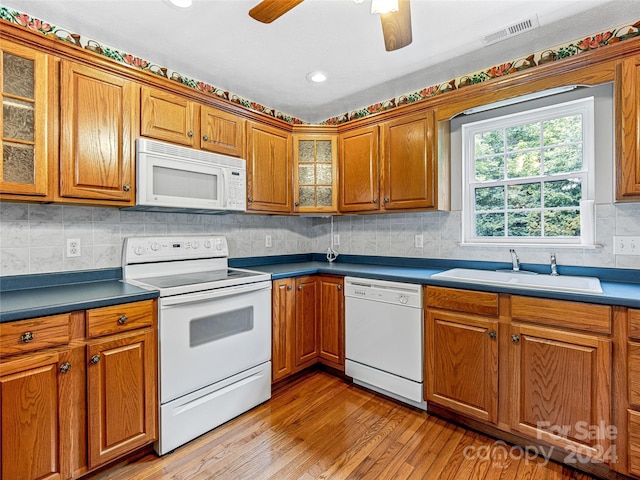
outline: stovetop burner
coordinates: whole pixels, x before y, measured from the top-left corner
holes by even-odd
[[[161,289],[164,288],[170,288],[201,284],[226,280],[239,279],[255,276],[255,272],[251,272],[242,270],[226,269],[226,270],[199,272],[166,275],[155,277],[148,277],[143,280],[147,285]]]

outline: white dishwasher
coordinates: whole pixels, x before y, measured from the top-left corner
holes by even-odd
[[[353,379],[355,383],[392,397],[409,404],[426,410],[426,403],[423,399],[423,308],[421,285],[350,277],[346,277],[344,282],[345,286],[345,350],[346,356],[345,373]]]

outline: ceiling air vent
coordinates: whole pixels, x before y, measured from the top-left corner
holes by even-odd
[[[499,30],[484,36],[482,39],[483,45],[489,45],[509,38],[539,27],[539,23],[537,15],[534,14],[523,20],[505,27]]]

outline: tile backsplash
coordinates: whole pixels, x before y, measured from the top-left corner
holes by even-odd
[[[319,252],[326,252],[330,238],[330,219],[242,214],[206,215],[139,212],[97,207],[25,204],[2,202],[0,206],[0,275],[7,275],[119,267],[123,238],[129,236],[186,234],[221,234],[227,236],[231,257],[241,257]],[[335,248],[339,253],[349,254],[500,261],[510,261],[507,247],[482,247],[460,246],[461,230],[460,211],[334,216],[334,233],[339,234],[340,242]],[[613,255],[613,235],[640,235],[640,204],[601,204],[596,207],[596,241],[601,247],[596,249],[570,248],[557,249],[558,264],[584,266],[629,268],[640,269],[640,256]],[[518,247],[522,263],[548,263],[551,248]],[[66,258],[66,240],[70,238],[79,238],[81,245],[81,257]],[[414,246],[415,234],[423,234],[424,245],[421,249]],[[265,235],[271,235],[273,247],[265,248]]]

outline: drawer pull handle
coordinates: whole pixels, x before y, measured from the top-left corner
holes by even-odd
[[[34,335],[31,331],[23,333],[20,338],[21,342],[26,343],[28,343],[34,340]]]
[[[95,355],[90,358],[90,363],[94,365],[100,362],[100,357],[99,355]]]
[[[131,190],[131,186],[130,184],[127,184],[123,185],[123,191],[125,192],[129,192]]]
[[[495,339],[497,336],[497,334],[495,330],[491,330],[490,332],[489,330],[489,336],[491,339]]]
[[[123,314],[118,318],[118,322],[120,325],[124,325],[128,320],[128,319],[127,315]]]
[[[299,291],[302,291],[303,287],[302,285],[299,285],[298,288]]]
[[[187,135],[189,138],[193,137],[194,134],[193,131],[189,131],[187,134]]]
[[[342,290],[342,285],[337,285],[337,290],[340,290],[338,291]]]
[[[518,335],[512,335],[511,338],[512,342],[515,343],[519,343],[520,341],[520,336]]]
[[[288,286],[287,287],[287,291],[291,291],[292,290],[292,286],[290,285]]]
[[[68,373],[71,368],[71,364],[68,362],[66,362],[60,365],[60,372],[63,373]]]
[[[205,142],[209,140],[209,137],[205,135],[204,137],[203,135],[203,139]]]

